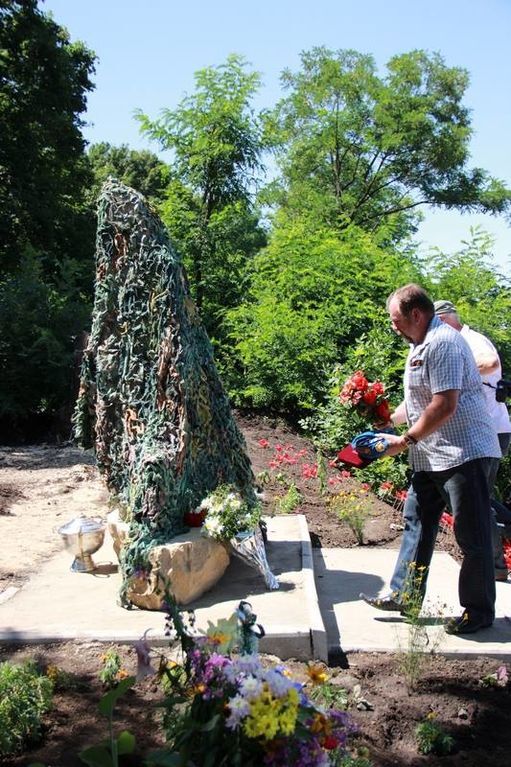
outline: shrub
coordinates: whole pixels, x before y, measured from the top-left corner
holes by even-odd
[[[53,686],[49,678],[40,675],[33,660],[20,665],[15,665],[8,662],[0,664],[0,756],[6,756],[21,751],[28,746],[37,742],[41,736],[41,727],[42,717],[51,707]]]
[[[289,514],[299,507],[303,499],[301,494],[294,483],[291,483],[285,495],[276,497],[274,509],[277,514]]]
[[[330,506],[335,512],[339,519],[347,524],[354,534],[359,545],[363,544],[365,523],[371,512],[372,504],[372,500],[367,494],[367,490],[363,488],[355,489],[343,490],[330,498],[329,501]]]
[[[453,737],[445,733],[441,727],[435,720],[435,715],[432,711],[417,727],[415,731],[419,752],[426,755],[431,753],[440,756],[450,754],[454,750],[455,742]]]

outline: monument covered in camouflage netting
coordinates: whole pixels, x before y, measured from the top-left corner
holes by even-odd
[[[253,501],[253,476],[243,438],[233,419],[229,404],[214,364],[211,345],[191,297],[181,262],[171,245],[164,226],[141,195],[111,178],[104,186],[99,200],[96,278],[92,328],[83,359],[80,390],[74,417],[76,439],[85,447],[95,447],[99,470],[138,528],[130,546],[133,562],[135,550],[167,540],[184,531],[183,516],[220,484],[233,484],[248,501]]]

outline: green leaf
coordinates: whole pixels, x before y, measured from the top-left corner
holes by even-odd
[[[79,755],[80,760],[90,767],[114,767],[110,750],[105,746],[92,746],[80,752]]]
[[[218,723],[220,718],[220,714],[216,714],[203,725],[200,729],[203,732],[209,732],[213,730],[214,730]]]
[[[182,767],[182,762],[180,754],[176,752],[170,752],[164,748],[151,753],[146,759],[146,763],[147,767]]]
[[[217,750],[213,750],[208,752],[206,759],[205,759],[203,767],[214,767],[217,763],[216,759],[217,755]]]
[[[135,747],[136,739],[134,735],[128,730],[123,730],[119,735],[117,739],[118,749],[118,754],[121,755],[129,754],[133,753]]]
[[[135,683],[136,679],[133,675],[120,681],[116,688],[111,690],[103,696],[98,705],[99,710],[101,714],[108,717],[112,717],[113,710],[119,698]]]

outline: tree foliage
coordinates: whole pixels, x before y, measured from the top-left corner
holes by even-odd
[[[461,248],[453,253],[445,253],[436,248],[431,252],[424,264],[424,283],[435,300],[440,299],[450,300],[456,305],[461,321],[490,337],[500,353],[504,371],[509,379],[511,371],[511,280],[498,272],[495,266],[493,255],[493,238],[481,229],[477,228],[471,231],[471,238],[462,244]]]
[[[80,129],[83,123],[80,117],[86,107],[86,96],[93,86],[90,78],[94,70],[94,54],[79,42],[71,43],[67,31],[38,9],[36,0],[11,1],[0,5],[0,131],[2,138],[0,145],[0,252],[3,266],[15,267],[18,263],[25,243],[44,254],[44,270],[50,277],[54,275],[57,261],[76,248],[76,228],[86,226],[86,218],[81,216],[78,202],[85,186],[90,180],[84,158],[84,140]]]
[[[400,280],[414,279],[417,273],[413,265],[398,252],[381,248],[372,236],[354,226],[346,230],[342,239],[335,230],[317,226],[310,220],[288,221],[276,228],[268,248],[256,258],[253,283],[247,302],[227,314],[230,339],[239,365],[221,362],[232,373],[231,387],[239,403],[282,408],[295,412],[313,407],[328,389],[328,379],[334,365],[345,358],[350,348],[383,315],[385,298]]]
[[[140,112],[136,113],[142,132],[160,143],[161,148],[172,151],[172,182],[169,186],[167,203],[162,207],[162,215],[184,258],[189,274],[193,296],[204,315],[208,331],[215,333],[218,323],[215,319],[223,303],[239,302],[243,284],[243,261],[249,262],[254,252],[264,239],[252,206],[253,187],[257,174],[261,171],[262,131],[261,121],[252,108],[251,101],[260,84],[259,74],[247,70],[246,62],[238,55],[231,55],[224,64],[199,70],[195,75],[196,89],[192,95],[186,96],[175,109],[165,109],[158,120],[151,120]]]
[[[103,184],[110,175],[141,193],[151,202],[156,203],[161,202],[164,198],[166,189],[169,182],[169,167],[153,153],[146,150],[132,150],[127,145],[113,146],[106,142],[101,142],[90,147],[87,153],[94,177],[94,184],[91,190],[91,197],[94,205],[98,197]]]
[[[267,129],[275,144],[282,175],[282,183],[274,185],[270,199],[298,211],[313,206],[322,220],[339,229],[353,223],[367,229],[376,229],[385,218],[393,217],[398,236],[417,207],[426,203],[445,207],[496,213],[510,209],[511,193],[503,184],[481,169],[468,167],[471,130],[469,111],[462,103],[468,83],[468,73],[460,68],[446,66],[441,56],[418,50],[392,57],[382,78],[378,76],[373,57],[350,50],[331,51],[321,47],[302,54],[300,70],[296,73],[286,70],[282,76],[282,84],[288,95],[279,102],[268,121]]]
[[[35,0],[12,1],[0,4],[0,233],[0,361],[3,371],[0,383],[0,416],[16,418],[45,411],[52,413],[70,397],[73,337],[83,326],[92,285],[94,236],[93,221],[84,202],[84,189],[90,180],[81,129],[87,94],[92,88],[91,76],[94,71],[94,54],[81,43],[72,43],[66,31],[38,9]]]

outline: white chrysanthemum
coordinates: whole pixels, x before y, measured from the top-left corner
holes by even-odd
[[[248,700],[252,700],[258,697],[262,693],[263,689],[263,685],[261,681],[253,676],[249,676],[242,681],[240,685],[240,694]]]
[[[212,518],[207,517],[204,523],[204,529],[210,534],[214,536],[216,535],[220,535],[222,531],[222,524],[220,520],[215,517],[210,517]]]
[[[227,701],[230,713],[225,723],[227,728],[234,729],[239,726],[241,720],[249,714],[250,710],[249,702],[243,697],[238,694]]]

